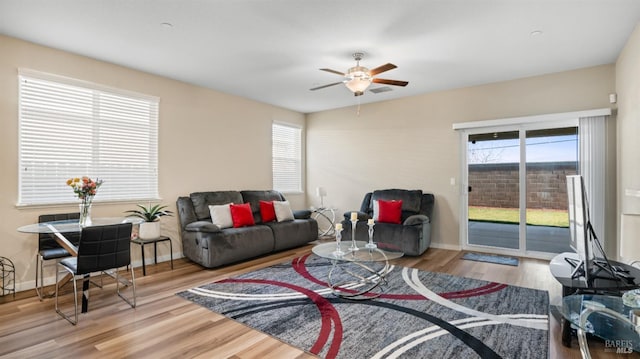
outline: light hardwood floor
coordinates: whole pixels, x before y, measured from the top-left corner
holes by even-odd
[[[73,326],[55,314],[53,299],[37,300],[34,291],[19,292],[14,301],[11,296],[0,297],[0,356],[11,358],[54,358],[58,357],[79,358],[97,357],[102,358],[165,358],[188,357],[219,358],[315,358],[309,354],[178,297],[175,293],[200,285],[278,263],[310,252],[311,245],[223,268],[207,270],[185,259],[174,260],[174,270],[170,269],[168,262],[147,266],[147,276],[143,277],[140,268],[136,269],[137,306],[134,310],[115,295],[114,283],[106,281],[103,289],[91,288],[89,313],[81,315],[77,326]],[[549,273],[548,262],[522,258],[518,267],[461,260],[462,252],[430,248],[422,257],[406,257],[396,260],[395,264],[433,271],[539,289],[548,291],[552,304],[559,303],[561,288]],[[575,338],[571,348],[562,347],[558,320],[550,316],[550,358],[581,358]],[[619,357],[623,358],[640,357],[637,353],[630,355],[616,355],[606,351],[602,343],[594,342],[591,349],[593,358]],[[67,294],[61,304],[68,310],[72,309],[71,295]]]

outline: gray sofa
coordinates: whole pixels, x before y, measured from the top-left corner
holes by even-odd
[[[386,189],[388,190],[377,190],[366,194],[358,212],[358,221],[356,227],[356,240],[363,241],[368,241],[368,231],[367,220],[373,217],[373,200],[402,200],[402,213],[401,224],[383,223],[376,223],[374,227],[374,242],[388,243],[402,249],[406,255],[417,256],[425,252],[431,244],[431,223],[435,199],[433,194],[424,193],[420,190]],[[351,212],[344,213],[342,239],[350,241],[352,236]]]
[[[276,191],[214,191],[192,193],[187,197],[179,197],[177,201],[178,216],[180,222],[183,252],[187,258],[207,268],[217,267],[264,255],[274,252],[301,246],[318,238],[318,229],[317,222],[310,217],[310,211],[293,211],[295,219],[291,221],[262,223],[260,212],[259,201],[284,201],[285,199],[281,193]],[[209,209],[209,205],[221,205],[234,202],[235,204],[250,203],[256,225],[246,227],[221,229],[212,223]]]

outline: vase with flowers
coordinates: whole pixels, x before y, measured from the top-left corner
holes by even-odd
[[[79,223],[82,228],[91,224],[91,207],[93,199],[97,192],[97,189],[102,185],[103,181],[99,179],[93,180],[86,176],[79,178],[71,178],[66,181],[66,184],[72,188],[76,196],[82,201],[79,206],[80,214]]]

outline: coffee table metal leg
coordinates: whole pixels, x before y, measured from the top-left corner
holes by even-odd
[[[354,300],[366,300],[379,297],[382,293],[372,293],[373,290],[386,283],[386,276],[390,265],[387,260],[382,270],[378,271],[374,270],[368,266],[360,262],[350,262],[332,261],[332,266],[328,275],[328,284],[334,295],[342,298]],[[353,279],[341,281],[343,282],[333,282],[333,272],[338,269],[349,275]],[[365,272],[369,276],[364,276],[353,271],[344,268],[342,267],[350,264],[354,264],[365,270]]]

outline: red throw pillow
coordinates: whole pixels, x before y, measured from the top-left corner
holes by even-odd
[[[231,204],[230,207],[231,215],[233,223],[233,227],[235,228],[247,226],[251,226],[255,225],[253,216],[249,202],[244,204]]]
[[[391,223],[400,224],[402,216],[402,200],[391,200],[393,201],[378,200],[379,212],[378,218],[378,222],[387,223]]]
[[[259,202],[261,218],[263,223],[271,222],[276,220],[276,215],[274,207],[273,201],[264,201],[260,200]]]

